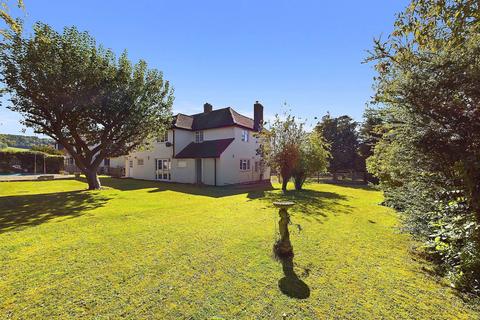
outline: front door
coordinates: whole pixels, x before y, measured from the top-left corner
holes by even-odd
[[[197,184],[201,184],[202,182],[202,159],[196,159],[196,182]]]
[[[156,179],[159,180],[167,180],[167,181],[171,179],[170,169],[171,167],[171,163],[169,159],[156,159],[155,162],[155,169]]]

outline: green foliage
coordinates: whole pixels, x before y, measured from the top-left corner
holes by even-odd
[[[63,155],[63,152],[59,150],[58,150],[53,147],[49,145],[36,145],[38,146],[33,146],[31,149],[35,151],[39,151],[47,154],[54,155]]]
[[[272,122],[267,124],[268,128],[264,128],[259,134],[259,137],[262,142],[257,152],[260,154],[264,162],[276,172],[280,174],[283,180],[282,190],[286,191],[286,186],[293,174],[300,157],[300,148],[305,138],[304,123],[299,121],[293,116],[289,114],[284,114],[282,119],[277,113]]]
[[[328,159],[330,156],[329,150],[329,145],[325,142],[323,138],[319,133],[314,131],[314,132],[307,134],[307,140],[306,138],[300,147],[300,156],[293,173],[294,183],[296,190],[301,190],[306,178],[316,173],[322,173],[326,171],[328,164]]]
[[[8,147],[8,145],[1,135],[0,136],[0,150]]]
[[[439,263],[439,268],[451,277],[454,283],[464,289],[480,293],[480,108],[480,64],[478,58],[480,51],[480,38],[478,3],[470,1],[413,1],[406,11],[399,15],[395,30],[387,42],[376,41],[370,60],[376,61],[377,76],[375,102],[381,106],[383,136],[375,147],[373,156],[368,160],[368,169],[378,177],[385,192],[387,203],[405,212],[406,227],[425,242],[426,248]]]
[[[281,117],[277,114],[268,127],[260,132],[259,137],[263,141],[258,151],[264,162],[272,168],[275,172],[280,173],[283,180],[282,188],[285,192],[288,181],[293,177],[295,181],[296,190],[300,190],[308,175],[313,173],[325,171],[328,155],[329,157],[328,146],[319,132],[307,133],[304,128],[305,123],[297,120],[296,117],[286,113]]]
[[[9,29],[0,29],[0,36],[9,38],[11,35],[10,31],[19,34],[22,30],[22,26],[19,20],[15,19],[9,12],[9,3],[8,5],[9,0],[0,0],[0,19],[3,20]],[[21,9],[24,9],[24,5],[23,0],[16,0],[16,6]]]
[[[329,171],[333,173],[335,179],[337,171],[364,171],[364,165],[358,165],[359,161],[358,148],[359,140],[358,142],[357,123],[347,115],[333,118],[328,114],[326,114],[317,125],[315,129],[316,132],[324,137],[325,141],[330,145]]]
[[[23,124],[39,133],[49,136],[62,145],[75,160],[76,164],[88,177],[90,188],[96,189],[100,187],[96,174],[97,168],[105,158],[124,155],[146,144],[154,138],[160,136],[171,122],[171,109],[173,101],[173,92],[168,81],[164,81],[162,73],[154,69],[148,69],[145,61],[140,61],[134,65],[129,61],[125,51],[117,60],[112,51],[97,45],[94,39],[86,32],[80,32],[74,27],[65,28],[63,33],[58,33],[49,26],[41,23],[35,23],[31,38],[23,38],[18,34],[12,35],[12,39],[3,44],[0,59],[2,81],[6,83],[12,104],[8,108],[23,115]]]
[[[283,313],[287,319],[479,319],[478,306],[466,304],[457,293],[424,272],[432,265],[409,254],[409,249],[413,244],[409,236],[397,232],[398,214],[391,209],[377,204],[383,200],[381,192],[369,189],[328,184],[305,184],[303,192],[291,191],[283,196],[277,183],[273,191],[253,187],[233,188],[200,187],[140,180],[102,178],[103,191],[85,191],[87,184],[81,180],[60,180],[40,182],[16,182],[0,183],[0,311],[0,316],[22,319],[89,319],[93,318],[158,319],[209,319],[216,316],[225,319],[282,319]],[[292,222],[303,226],[300,233],[292,224],[290,237],[295,251],[294,272],[310,287],[310,298],[303,300],[289,298],[279,290],[279,280],[285,276],[281,265],[270,256],[277,231],[278,211],[270,204],[275,200],[288,200],[296,202],[290,210]]]
[[[0,134],[0,141],[3,141],[6,145],[10,147],[23,148],[29,149],[35,146],[42,145],[47,145],[51,146],[54,145],[54,141],[50,139],[46,138],[40,138],[33,136],[18,135],[8,134]]]

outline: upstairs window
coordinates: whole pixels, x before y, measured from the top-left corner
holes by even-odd
[[[195,134],[195,141],[196,143],[200,143],[203,142],[204,134],[203,136],[203,131],[196,131]]]
[[[241,159],[240,162],[240,169],[241,171],[245,171],[250,170],[250,160],[248,159]]]
[[[241,141],[248,142],[249,140],[249,131],[247,130],[242,130],[241,137]]]
[[[168,131],[165,131],[162,135],[158,141],[159,143],[163,143],[168,141]]]

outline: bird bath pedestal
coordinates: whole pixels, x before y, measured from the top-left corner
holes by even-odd
[[[290,221],[290,216],[288,213],[288,209],[295,204],[292,202],[273,202],[273,205],[279,209],[279,214],[280,218],[279,225],[280,238],[277,242],[274,247],[275,254],[280,258],[293,257],[293,248],[289,238],[289,234],[288,225]]]

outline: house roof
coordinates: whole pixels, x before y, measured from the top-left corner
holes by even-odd
[[[230,138],[228,139],[211,140],[198,143],[193,142],[188,145],[175,156],[175,158],[218,158],[223,152],[231,143],[235,138]]]
[[[253,130],[254,128],[254,120],[240,114],[228,106],[227,108],[214,110],[210,112],[191,115],[178,114],[174,120],[174,127],[189,130],[200,130],[232,126],[239,126]]]

